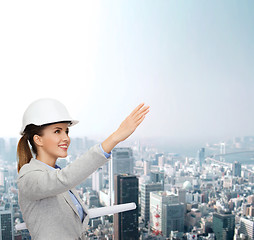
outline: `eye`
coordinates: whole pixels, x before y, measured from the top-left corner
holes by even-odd
[[[69,129],[67,129],[66,132],[67,136],[69,133]]]
[[[60,130],[56,130],[55,133],[60,133]]]

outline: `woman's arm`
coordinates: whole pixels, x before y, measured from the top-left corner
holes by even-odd
[[[60,170],[47,171],[43,170],[46,167],[36,164],[25,164],[20,170],[17,183],[20,193],[28,199],[33,200],[39,200],[48,197],[54,196],[70,189],[81,183],[99,167],[109,161],[102,152],[98,144],[96,144],[80,157],[64,168]],[[102,144],[102,148],[108,153],[120,142],[124,140],[134,132],[138,125],[142,122],[149,107],[142,108],[143,103],[136,107],[133,111],[121,124],[118,129],[107,138]]]
[[[101,145],[105,152],[110,153],[113,148],[120,142],[123,141],[131,135],[136,129],[139,124],[144,120],[145,116],[149,111],[149,106],[143,107],[145,103],[140,103],[131,113],[121,124],[118,129],[114,132],[104,141],[103,141]]]

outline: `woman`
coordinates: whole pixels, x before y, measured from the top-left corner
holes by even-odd
[[[149,106],[144,107],[144,103],[138,105],[124,121],[120,124],[119,128],[100,144],[97,144],[92,147],[83,155],[64,168],[62,169],[55,164],[58,157],[63,158],[67,156],[67,150],[70,143],[70,139],[68,135],[69,127],[78,123],[78,121],[71,118],[67,110],[63,104],[56,100],[52,99],[39,99],[31,104],[24,113],[23,120],[23,125],[21,131],[22,136],[18,144],[17,153],[19,159],[18,166],[18,174],[19,204],[24,220],[33,240],[60,240],[85,239],[85,234],[88,224],[89,218],[87,214],[87,210],[74,187],[82,182],[98,168],[110,160],[111,151],[116,145],[130,136],[144,119],[149,110]],[[32,149],[33,155],[30,150],[29,143]]]

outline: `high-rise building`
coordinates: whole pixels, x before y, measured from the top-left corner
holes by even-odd
[[[126,203],[135,202],[137,207],[133,210],[128,211],[116,214],[114,214],[114,240],[134,240],[139,239],[138,226],[138,178],[133,175],[123,174],[120,175],[115,175],[115,204],[122,204]]]
[[[233,170],[232,168],[233,172],[233,176],[240,177],[241,177],[241,163],[240,163],[236,161],[233,163]]]
[[[225,160],[225,156],[224,156],[226,153],[226,146],[225,142],[221,142],[220,145],[220,152],[221,156],[220,157],[220,161],[224,162]]]
[[[141,216],[145,223],[146,223],[149,221],[150,217],[150,192],[157,191],[163,191],[163,185],[160,183],[145,183],[141,185]]]
[[[177,187],[174,188],[173,187],[171,191],[176,194],[178,195],[179,202],[186,204],[186,189]]]
[[[147,176],[150,174],[150,169],[151,163],[148,161],[144,161],[144,175]]]
[[[240,226],[239,233],[243,233],[248,239],[254,239],[254,222],[253,218],[249,219],[241,217],[240,220]]]
[[[112,157],[111,161],[109,161],[110,166],[109,167],[109,190],[110,204],[113,205],[114,203],[114,175],[119,174],[133,174],[133,153],[131,148],[114,148],[112,151]]]
[[[253,204],[254,202],[254,195],[249,195],[247,198],[247,202],[251,204]]]
[[[164,172],[162,171],[151,171],[150,174],[151,182],[156,183],[162,183],[164,187]]]
[[[7,146],[8,151],[7,152],[6,159],[10,162],[14,162],[17,160],[13,157],[16,152],[17,148],[17,139],[15,138],[11,138],[10,137],[9,142]]]
[[[7,191],[6,186],[6,181],[5,177],[6,178],[8,174],[8,170],[5,168],[0,168],[0,191],[2,188],[5,193]]]
[[[152,230],[161,233],[165,237],[169,237],[171,231],[175,231],[184,232],[184,216],[185,208],[184,203],[180,203],[177,195],[171,192],[165,191],[167,192],[160,191],[156,192],[150,192],[150,226]]]
[[[202,166],[205,160],[205,148],[202,148],[198,150],[198,163],[200,167]]]
[[[102,168],[100,168],[96,170],[92,175],[92,188],[93,190],[98,192],[98,194],[101,189],[102,189],[103,185],[103,179]]]
[[[165,156],[163,155],[159,157],[158,158],[158,165],[160,168],[161,169],[165,168],[164,167],[165,161]]]
[[[4,159],[5,158],[5,154],[6,150],[5,142],[4,138],[0,138],[0,158]]]
[[[213,216],[213,230],[215,234],[217,240],[233,240],[234,235],[235,221],[235,217],[233,214],[229,213],[214,213]]]
[[[185,208],[183,203],[178,203],[176,204],[163,204],[162,207],[162,234],[165,236],[169,237],[172,230],[173,231],[184,232],[184,216]]]
[[[14,240],[13,220],[12,211],[10,210],[3,210],[5,211],[0,211],[0,240]]]

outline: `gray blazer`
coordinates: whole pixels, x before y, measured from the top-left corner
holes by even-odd
[[[76,191],[75,187],[81,183],[99,167],[106,163],[111,157],[107,159],[101,150],[98,143],[92,147],[83,155],[64,168],[53,171],[49,169],[46,165],[36,159],[32,158],[30,162],[22,166],[19,172],[17,181],[18,189],[18,199],[23,218],[33,240],[64,240],[85,239],[85,233],[88,226],[89,216],[87,215],[82,222],[67,190],[71,190],[78,200],[87,214],[87,210],[83,202]]]

